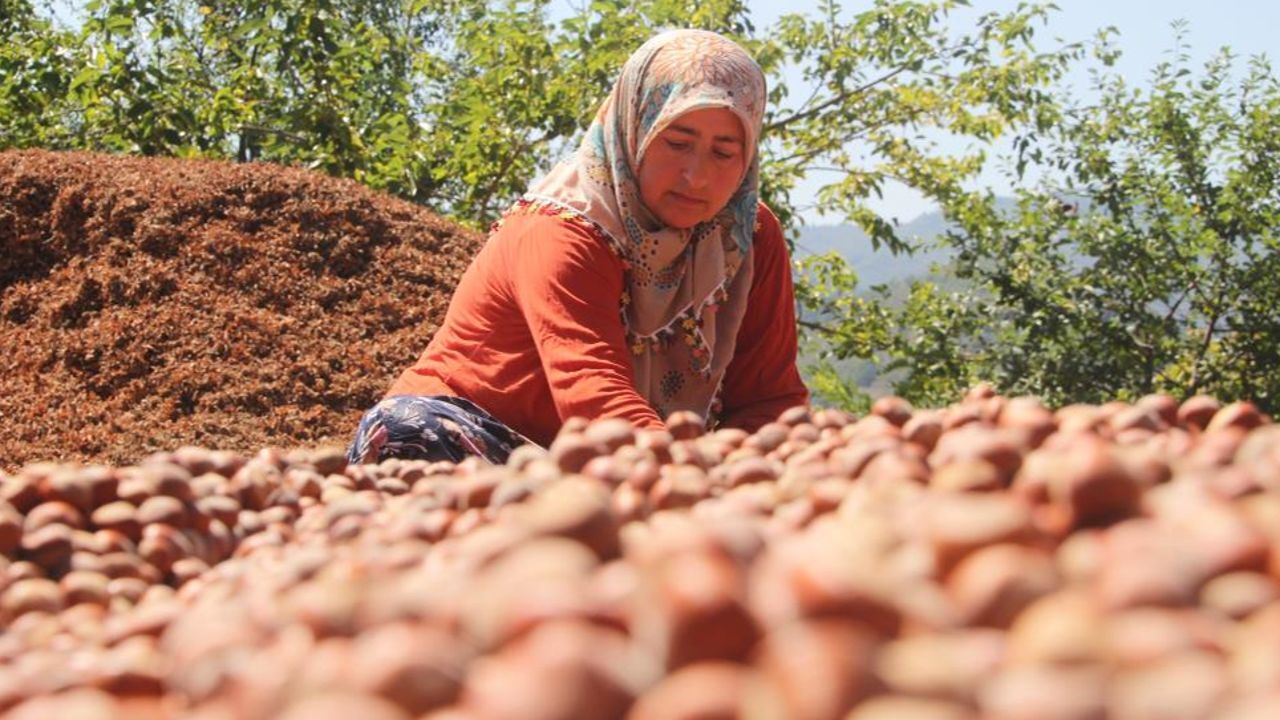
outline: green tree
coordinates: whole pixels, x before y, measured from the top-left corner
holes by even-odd
[[[1007,14],[987,13],[977,17],[970,29],[957,28],[952,16],[968,2],[876,2],[872,8],[844,21],[839,4],[826,0],[814,19],[798,14],[784,16],[770,33],[768,57],[777,52],[799,67],[811,88],[801,102],[777,104],[767,123],[766,182],[774,195],[786,197],[799,179],[818,171],[831,180],[819,191],[819,203],[825,211],[857,223],[878,244],[899,252],[911,249],[907,240],[897,235],[894,220],[877,215],[866,203],[891,181],[898,181],[941,203],[958,196],[982,169],[988,144],[1022,126],[1047,128],[1057,117],[1050,89],[1084,50],[1075,43],[1041,51],[1034,47],[1035,31],[1046,23],[1054,5],[1025,3]],[[974,149],[956,156],[939,151],[940,141],[946,137],[970,138]]]
[[[759,35],[742,0],[593,0],[557,22],[550,19],[550,0],[404,0],[400,2],[265,0],[207,3],[200,0],[93,0],[79,8],[75,30],[56,29],[24,4],[21,16],[47,40],[37,48],[6,48],[28,63],[5,75],[10,88],[41,87],[43,93],[17,92],[24,102],[0,106],[6,129],[0,147],[42,146],[306,164],[420,201],[477,226],[489,222],[538,174],[573,147],[626,56],[646,38],[666,26],[694,26],[726,33],[751,48],[771,78],[771,108],[764,156],[764,193],[788,222],[794,217],[788,193],[798,179],[818,169],[837,172],[822,201],[872,230],[876,241],[903,248],[890,222],[871,213],[863,202],[893,177],[936,194],[953,190],[976,170],[981,156],[941,157],[926,137],[927,132],[961,133],[984,141],[1007,130],[1011,122],[1036,114],[1047,83],[1060,74],[1073,51],[1032,52],[1032,27],[1047,16],[1049,6],[1026,6],[1006,15],[984,14],[970,33],[956,32],[948,18],[963,1],[882,2],[847,20],[834,2],[824,3],[820,19],[791,14]],[[794,98],[783,79],[786,66],[799,66],[812,87]]]
[[[0,67],[0,148],[11,146],[61,147],[69,143],[67,126],[75,122],[79,108],[65,100],[72,77],[72,70],[79,61],[75,34],[57,28],[27,0],[0,0]]]
[[[845,315],[837,330],[837,355],[881,356],[905,374],[896,391],[922,403],[944,402],[974,380],[992,380],[1003,392],[1037,394],[1050,403],[1131,399],[1152,392],[1251,399],[1272,412],[1280,408],[1280,276],[1280,189],[1275,160],[1280,157],[1280,84],[1264,58],[1254,58],[1240,75],[1230,51],[1224,50],[1197,73],[1188,66],[1186,48],[1178,44],[1174,60],[1156,67],[1148,88],[1136,88],[1105,69],[1095,74],[1095,101],[1061,98],[1061,118],[1047,127],[1021,132],[1013,144],[1022,167],[1035,169],[1039,179],[1018,189],[1016,208],[1001,212],[990,190],[942,196],[944,210],[955,225],[944,241],[958,252],[954,273],[969,284],[968,292],[940,295],[931,283],[917,283],[905,305],[888,311],[892,335],[873,348],[849,346],[846,341],[886,322]],[[1106,42],[1098,47],[1104,65],[1116,56]]]
[[[1007,392],[1034,392],[1055,403],[1157,391],[1250,396],[1273,407],[1276,278],[1276,82],[1268,66],[1256,60],[1243,81],[1233,84],[1226,54],[1194,79],[1182,60],[1161,68],[1148,90],[1138,90],[1100,72],[1097,103],[1086,105],[1054,93],[1065,71],[1085,56],[1081,44],[1037,46],[1053,5],[1023,4],[1011,12],[974,15],[962,0],[880,1],[852,15],[830,0],[812,17],[794,13],[758,32],[743,0],[585,0],[566,16],[552,16],[550,0],[233,0],[95,0],[73,8],[69,24],[25,0],[0,3],[0,147],[42,147],[267,161],[305,165],[384,189],[480,227],[490,222],[537,176],[574,147],[626,56],[655,30],[690,25],[723,32],[749,47],[771,79],[763,158],[763,195],[793,227],[795,183],[817,172],[829,181],[819,195],[823,209],[862,225],[877,246],[908,253],[913,244],[868,204],[890,182],[902,182],[940,205],[957,228],[945,240],[959,252],[954,271],[964,288],[918,283],[893,303],[887,293],[857,298],[857,276],[832,258],[814,260],[799,270],[801,304],[823,365],[814,386],[843,404],[866,404],[866,394],[834,374],[844,359],[863,358],[891,374],[896,391],[919,403],[945,403],[976,379],[994,380]],[[991,193],[971,190],[993,147],[1012,141],[1017,172],[1035,170],[1011,213],[998,209]],[[940,150],[945,138],[968,138],[968,151],[950,156]],[[804,87],[788,87],[791,68],[800,70]]]
[[[414,172],[404,160],[413,141],[412,74],[418,43],[430,41],[435,26],[412,15],[406,6],[350,0],[245,0],[233,3],[203,3],[192,0],[94,0],[84,6],[79,41],[85,61],[77,70],[70,89],[85,118],[75,139],[76,147],[141,154],[259,159],[302,164],[412,196],[416,193]]]

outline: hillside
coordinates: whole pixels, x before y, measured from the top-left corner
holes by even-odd
[[[932,248],[932,242],[948,229],[948,222],[939,210],[930,210],[901,225],[898,230],[900,237],[925,248],[912,255],[895,255],[885,248],[875,249],[866,233],[856,226],[848,224],[808,225],[802,227],[796,245],[796,258],[835,251],[841,254],[858,275],[860,292],[877,285],[900,283],[933,275],[932,265],[947,263],[955,254],[948,248]],[[1009,197],[997,197],[995,206],[1002,211],[1013,211],[1018,201]],[[1087,206],[1087,199],[1074,198],[1082,208]]]
[[[912,255],[895,255],[885,248],[875,249],[866,233],[854,225],[838,224],[834,225],[807,225],[802,227],[796,245],[796,258],[835,252],[840,253],[846,261],[858,274],[860,291],[877,285],[929,276],[933,264],[946,262],[952,254],[946,249],[925,250]],[[946,222],[941,213],[935,211],[925,213],[900,227],[900,235],[908,239],[931,240],[945,230]]]

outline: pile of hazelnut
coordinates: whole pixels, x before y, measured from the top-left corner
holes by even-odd
[[[731,428],[707,432],[698,416],[677,412],[662,431],[637,431],[624,421],[569,421],[549,449],[522,447],[503,465],[391,460],[375,465],[348,465],[340,449],[264,450],[251,457],[191,446],[156,454],[129,468],[39,462],[0,479],[0,711],[9,717],[406,720],[698,719],[903,720],[1264,719],[1280,709],[1280,428],[1250,404],[1163,397],[1050,410],[1031,397],[1003,397],[981,386],[949,408],[918,411],[899,398],[881,398],[863,418],[832,409],[794,408],[752,433]]]

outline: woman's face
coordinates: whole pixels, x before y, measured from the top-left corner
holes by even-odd
[[[747,167],[748,157],[743,128],[737,116],[727,108],[709,108],[689,112],[676,118],[651,140],[645,151],[639,168],[638,179],[641,197],[647,208],[668,227],[688,228],[714,217],[729,201],[741,182]]]

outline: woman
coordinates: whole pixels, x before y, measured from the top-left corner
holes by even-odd
[[[794,298],[786,248],[776,217],[758,201],[758,145],[766,96],[764,74],[737,44],[708,31],[682,30],[658,34],[632,55],[576,153],[539,182],[495,225],[486,244],[461,279],[441,327],[419,359],[395,381],[384,400],[364,415],[349,453],[352,462],[376,462],[392,457],[459,460],[473,454],[500,464],[514,447],[529,441],[547,446],[567,418],[625,418],[640,428],[660,429],[674,411],[691,411],[717,425],[753,430],[809,397],[796,369]]]

